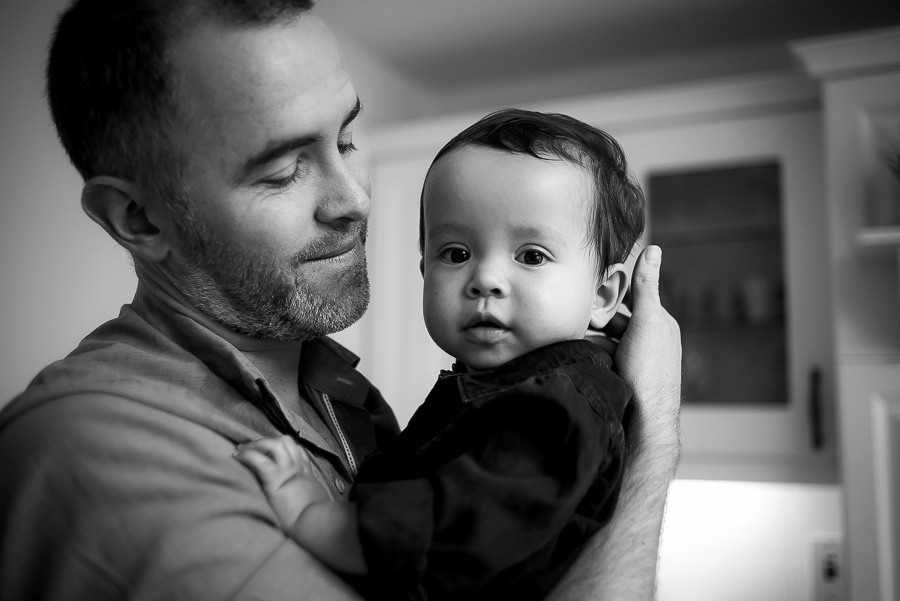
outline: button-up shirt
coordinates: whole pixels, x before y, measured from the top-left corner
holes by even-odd
[[[281,532],[276,518],[253,475],[231,457],[238,443],[289,432],[309,451],[318,480],[335,499],[346,495],[362,457],[397,436],[397,421],[379,393],[355,368],[357,357],[327,337],[303,343],[299,368],[300,403],[293,406],[276,397],[263,374],[237,349],[206,326],[203,319],[141,284],[134,301],[116,318],[89,335],[71,355],[40,372],[28,389],[0,412],[0,599],[264,599],[355,598],[353,591]]]

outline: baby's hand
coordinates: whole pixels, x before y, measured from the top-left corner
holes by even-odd
[[[258,479],[284,530],[288,531],[294,524],[301,513],[307,506],[316,501],[328,501],[329,497],[326,491],[315,479],[309,457],[304,449],[294,442],[290,436],[285,435],[275,438],[264,438],[238,445],[234,457],[248,468]]]

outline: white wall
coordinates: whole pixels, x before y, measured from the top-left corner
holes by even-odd
[[[55,16],[65,5],[64,0],[20,1],[0,3],[0,38],[4,44],[0,62],[0,80],[4,83],[0,103],[0,333],[3,349],[0,358],[0,405],[24,388],[39,368],[70,351],[87,332],[118,313],[119,307],[132,298],[135,280],[127,255],[80,211],[80,178],[68,162],[52,128],[43,93],[42,73],[47,45]]]
[[[838,486],[726,481],[676,480],[670,488],[661,545],[658,578],[658,601],[814,601],[814,579],[813,543],[825,541],[840,541],[842,531],[842,497]]]

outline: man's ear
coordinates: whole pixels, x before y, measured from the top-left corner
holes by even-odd
[[[151,261],[158,262],[165,259],[170,249],[167,239],[159,227],[149,218],[147,203],[152,202],[148,192],[133,182],[110,176],[99,176],[86,181],[82,193],[82,208],[89,217],[98,224],[119,244],[134,254]]]
[[[628,276],[624,264],[618,263],[608,267],[605,279],[599,282],[591,312],[591,328],[600,329],[605,326],[616,312],[622,301],[627,290]]]

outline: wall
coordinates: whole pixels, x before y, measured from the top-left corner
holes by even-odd
[[[670,488],[661,545],[658,578],[658,601],[814,601],[814,584],[813,543],[840,540],[842,497],[836,486],[724,481],[676,480]]]
[[[0,102],[0,234],[0,336],[4,346],[0,370],[0,405],[24,388],[39,368],[69,351],[93,328],[116,315],[121,305],[132,298],[135,280],[128,256],[85,216],[80,207],[80,178],[68,162],[52,128],[43,93],[42,73],[46,48],[56,13],[65,5],[64,0],[47,0],[39,2],[0,2],[0,37],[4,42],[4,51],[0,57],[0,76],[4,89]]]

